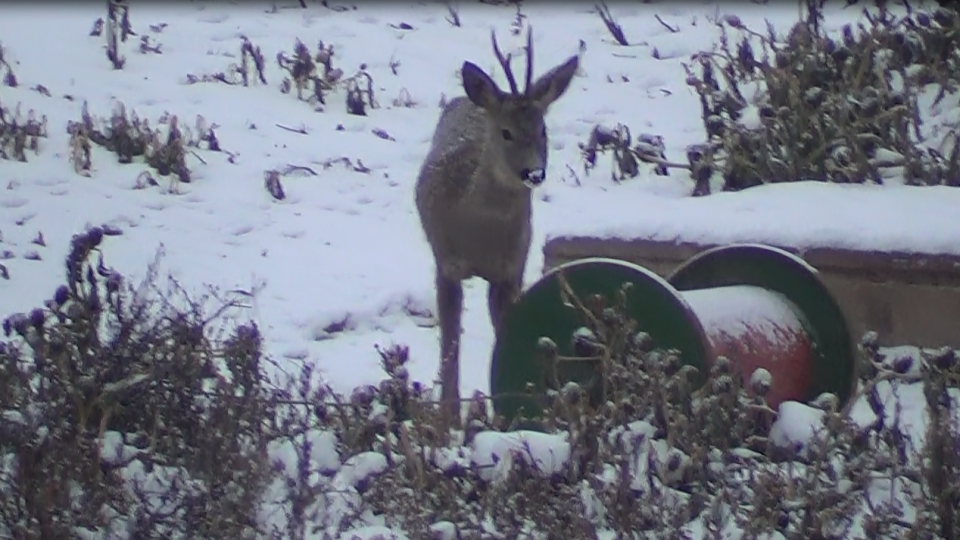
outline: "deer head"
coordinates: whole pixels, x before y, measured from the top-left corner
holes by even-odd
[[[520,91],[510,66],[511,54],[504,57],[498,45],[495,34],[491,32],[492,47],[509,83],[509,91],[501,90],[488,74],[472,62],[464,62],[461,71],[464,89],[468,98],[486,113],[491,123],[492,131],[488,137],[499,164],[518,181],[532,189],[544,182],[547,165],[547,145],[548,139],[544,118],[549,106],[564,94],[578,68],[579,58],[575,55],[532,82],[533,58],[532,29],[528,29],[526,51],[526,69],[524,90]]]

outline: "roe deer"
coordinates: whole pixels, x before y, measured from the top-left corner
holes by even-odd
[[[435,260],[435,281],[440,331],[440,376],[444,413],[459,426],[460,416],[459,389],[459,347],[463,301],[462,280],[476,276],[488,281],[488,312],[496,334],[506,310],[519,294],[531,240],[531,190],[545,180],[548,151],[544,116],[549,106],[565,92],[578,68],[579,60],[576,54],[531,84],[533,64],[532,31],[528,29],[526,44],[526,65],[525,88],[520,92],[510,66],[511,54],[505,58],[499,49],[495,33],[491,32],[493,51],[505,73],[511,91],[502,91],[488,74],[472,62],[464,62],[461,69],[462,82],[466,95],[452,99],[443,109],[416,184],[416,203],[421,223]]]

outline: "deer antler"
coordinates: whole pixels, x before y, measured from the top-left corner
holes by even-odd
[[[533,56],[532,33],[532,27],[528,26],[527,42],[526,47],[526,67],[525,88],[524,93],[528,94],[531,89],[533,70]]]
[[[507,78],[511,91],[515,95],[519,95],[519,92],[516,81],[510,66],[510,62],[512,58],[512,53],[504,57],[498,45],[494,30],[491,30],[491,39],[494,52]]]

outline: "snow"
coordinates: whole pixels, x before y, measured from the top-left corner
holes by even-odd
[[[603,213],[580,213],[577,220],[568,220],[551,229],[548,238],[584,236],[602,238],[624,238],[697,243],[705,245],[732,243],[762,243],[788,248],[830,248],[888,252],[910,252],[958,255],[960,251],[955,232],[960,224],[960,217],[953,210],[960,202],[960,191],[950,187],[918,187],[893,184],[881,186],[828,184],[811,181],[785,184],[770,184],[735,193],[718,193],[705,198],[692,198],[681,195],[650,192],[630,194],[629,204],[612,204],[608,194],[565,192],[554,197],[554,204],[604,205]]]
[[[712,340],[719,339],[723,336],[736,338],[748,333],[755,336],[765,338],[767,343],[788,343],[794,340],[805,331],[800,317],[790,301],[782,295],[759,287],[747,285],[738,285],[680,292],[681,296],[690,306],[705,330]]]
[[[773,444],[785,449],[804,448],[809,446],[822,423],[824,412],[800,403],[787,401],[779,406],[777,419],[771,427],[770,439]]]
[[[0,161],[0,253],[11,279],[0,279],[0,316],[41,306],[63,280],[63,261],[72,235],[92,225],[112,224],[123,232],[102,245],[109,264],[136,281],[161,251],[161,271],[175,275],[188,290],[203,291],[205,286],[252,292],[253,308],[239,316],[257,321],[281,373],[297,373],[303,359],[318,360],[327,383],[341,391],[380,381],[379,356],[373,346],[399,343],[411,346],[410,377],[431,382],[437,370],[437,330],[433,322],[433,263],[413,207],[413,185],[443,100],[459,94],[458,69],[463,60],[476,62],[504,84],[489,48],[489,28],[495,28],[506,52],[520,49],[522,36],[510,36],[514,9],[463,3],[460,29],[447,24],[443,4],[361,4],[343,14],[309,1],[307,10],[284,4],[191,2],[172,6],[136,3],[130,8],[134,29],[163,45],[163,54],[139,54],[136,37],[120,47],[127,60],[124,70],[111,70],[100,38],[87,36],[94,19],[104,16],[101,3],[59,5],[41,16],[25,2],[4,7],[0,37],[21,87],[0,87],[2,105],[48,115],[50,135],[27,163]],[[799,247],[846,247],[958,254],[960,189],[897,186],[843,186],[808,183],[763,186],[740,193],[690,199],[693,182],[679,173],[666,178],[648,174],[615,186],[604,163],[578,183],[571,175],[581,167],[578,146],[596,124],[627,123],[634,130],[663,135],[670,161],[682,161],[685,145],[703,142],[697,97],[686,85],[681,61],[714,45],[719,31],[708,21],[735,12],[748,27],[761,28],[765,17],[782,30],[797,18],[794,6],[701,3],[616,5],[611,8],[632,44],[618,47],[588,4],[527,4],[523,9],[533,28],[538,74],[575,53],[583,39],[582,72],[546,117],[551,139],[547,182],[535,194],[533,246],[525,278],[529,285],[543,270],[541,247],[546,239],[565,235],[620,236],[713,243],[748,241]],[[106,150],[94,149],[92,177],[77,176],[68,162],[66,122],[78,119],[84,99],[95,116],[108,116],[118,101],[152,123],[169,112],[191,127],[198,114],[216,125],[222,148],[236,155],[198,150],[204,162],[188,156],[193,183],[134,189],[144,164],[120,165]],[[331,94],[325,113],[278,91],[281,73],[273,59],[277,51],[291,51],[295,37],[313,48],[318,38],[336,47],[335,65],[350,75],[364,62],[373,77],[380,107],[363,117],[346,115],[342,90]],[[549,473],[570,457],[570,445],[555,435],[479,433],[473,443],[472,465],[483,467],[521,456]],[[461,360],[462,394],[487,390],[492,333],[486,312],[485,283],[467,282]],[[336,497],[356,498],[356,484],[387,467],[384,456],[371,452],[341,462],[332,435],[313,432],[311,463],[341,489]],[[223,71],[238,58],[241,35],[249,37],[267,56],[267,86],[233,87],[215,83],[184,84],[186,77]],[[786,441],[808,440],[814,415],[806,405],[786,403],[775,429]],[[263,187],[264,171],[289,165],[310,166],[318,175],[283,177],[287,200],[274,202]],[[900,413],[922,438],[923,398],[918,387],[899,388]],[[657,452],[649,424],[629,426],[630,446]],[[341,538],[406,538],[401,533],[377,525],[345,533]],[[835,30],[860,16],[835,4],[827,8],[827,28]],[[371,169],[368,175],[324,162],[346,157]],[[119,460],[129,451],[110,433],[104,448]],[[861,401],[851,411],[860,423],[870,422],[871,410]],[[392,104],[405,91],[415,101],[413,108]],[[886,400],[897,398],[890,384],[878,389]],[[654,18],[655,13],[681,31],[673,34]],[[955,118],[960,110],[940,107],[944,118]],[[31,89],[38,84],[50,90],[51,98]],[[275,455],[291,455],[292,448],[273,448]],[[438,536],[450,533],[443,524],[435,525]],[[159,34],[147,25],[167,23]],[[304,128],[306,135],[277,127]],[[638,449],[637,463],[650,466]]]
[[[877,391],[886,410],[884,421],[884,427],[891,428],[898,422],[907,438],[911,448],[915,450],[922,448],[927,421],[929,420],[922,386],[918,384],[895,386],[883,380],[877,386]],[[850,415],[859,425],[869,425],[877,420],[876,414],[872,411],[865,399],[860,399],[853,404],[850,411]],[[960,403],[960,389],[953,388],[950,393],[955,403]]]
[[[486,432],[478,433],[473,442],[473,465],[481,469],[480,477],[486,480],[496,479],[514,466],[514,462],[518,460],[524,462],[540,473],[548,475],[561,471],[570,456],[571,450],[565,436],[525,431],[519,431],[510,433]]]

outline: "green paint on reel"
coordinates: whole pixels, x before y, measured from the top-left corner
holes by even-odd
[[[547,390],[548,368],[538,355],[538,342],[544,336],[556,343],[559,356],[577,356],[572,339],[575,331],[583,326],[582,316],[575,308],[564,303],[561,294],[560,273],[581,300],[597,293],[609,299],[614,299],[625,282],[633,285],[626,293],[628,316],[637,321],[639,328],[653,337],[654,347],[683,350],[683,361],[701,368],[707,363],[707,351],[699,321],[676,290],[655,273],[635,264],[606,258],[588,258],[564,264],[552,270],[527,290],[505,315],[502,331],[495,345],[491,365],[491,389],[495,410],[510,422],[522,414],[526,418],[539,416],[543,406],[542,394]],[[558,369],[557,378],[562,382],[589,383],[595,375],[597,362],[563,362]]]
[[[701,323],[680,292],[733,285],[753,285],[782,294],[802,311],[805,327],[817,351],[810,400],[825,391],[835,393],[844,404],[853,393],[856,382],[855,355],[846,321],[839,307],[820,280],[818,273],[802,259],[780,249],[754,244],[739,244],[710,249],[686,261],[666,280],[638,265],[608,258],[591,258],[574,261],[555,268],[524,292],[507,313],[492,355],[490,381],[495,410],[509,422],[519,417],[536,418],[545,404],[544,393],[551,387],[569,382],[587,385],[593,390],[592,400],[599,399],[599,385],[590,383],[598,376],[596,361],[557,362],[554,385],[549,383],[555,374],[538,347],[541,338],[548,338],[556,344],[559,357],[578,357],[573,338],[576,331],[584,326],[582,315],[573,306],[565,304],[561,290],[561,274],[580,300],[598,294],[613,300],[626,282],[632,285],[626,292],[626,315],[638,322],[638,329],[652,336],[654,348],[681,350],[681,361],[705,373],[713,359],[709,357],[710,346]]]

